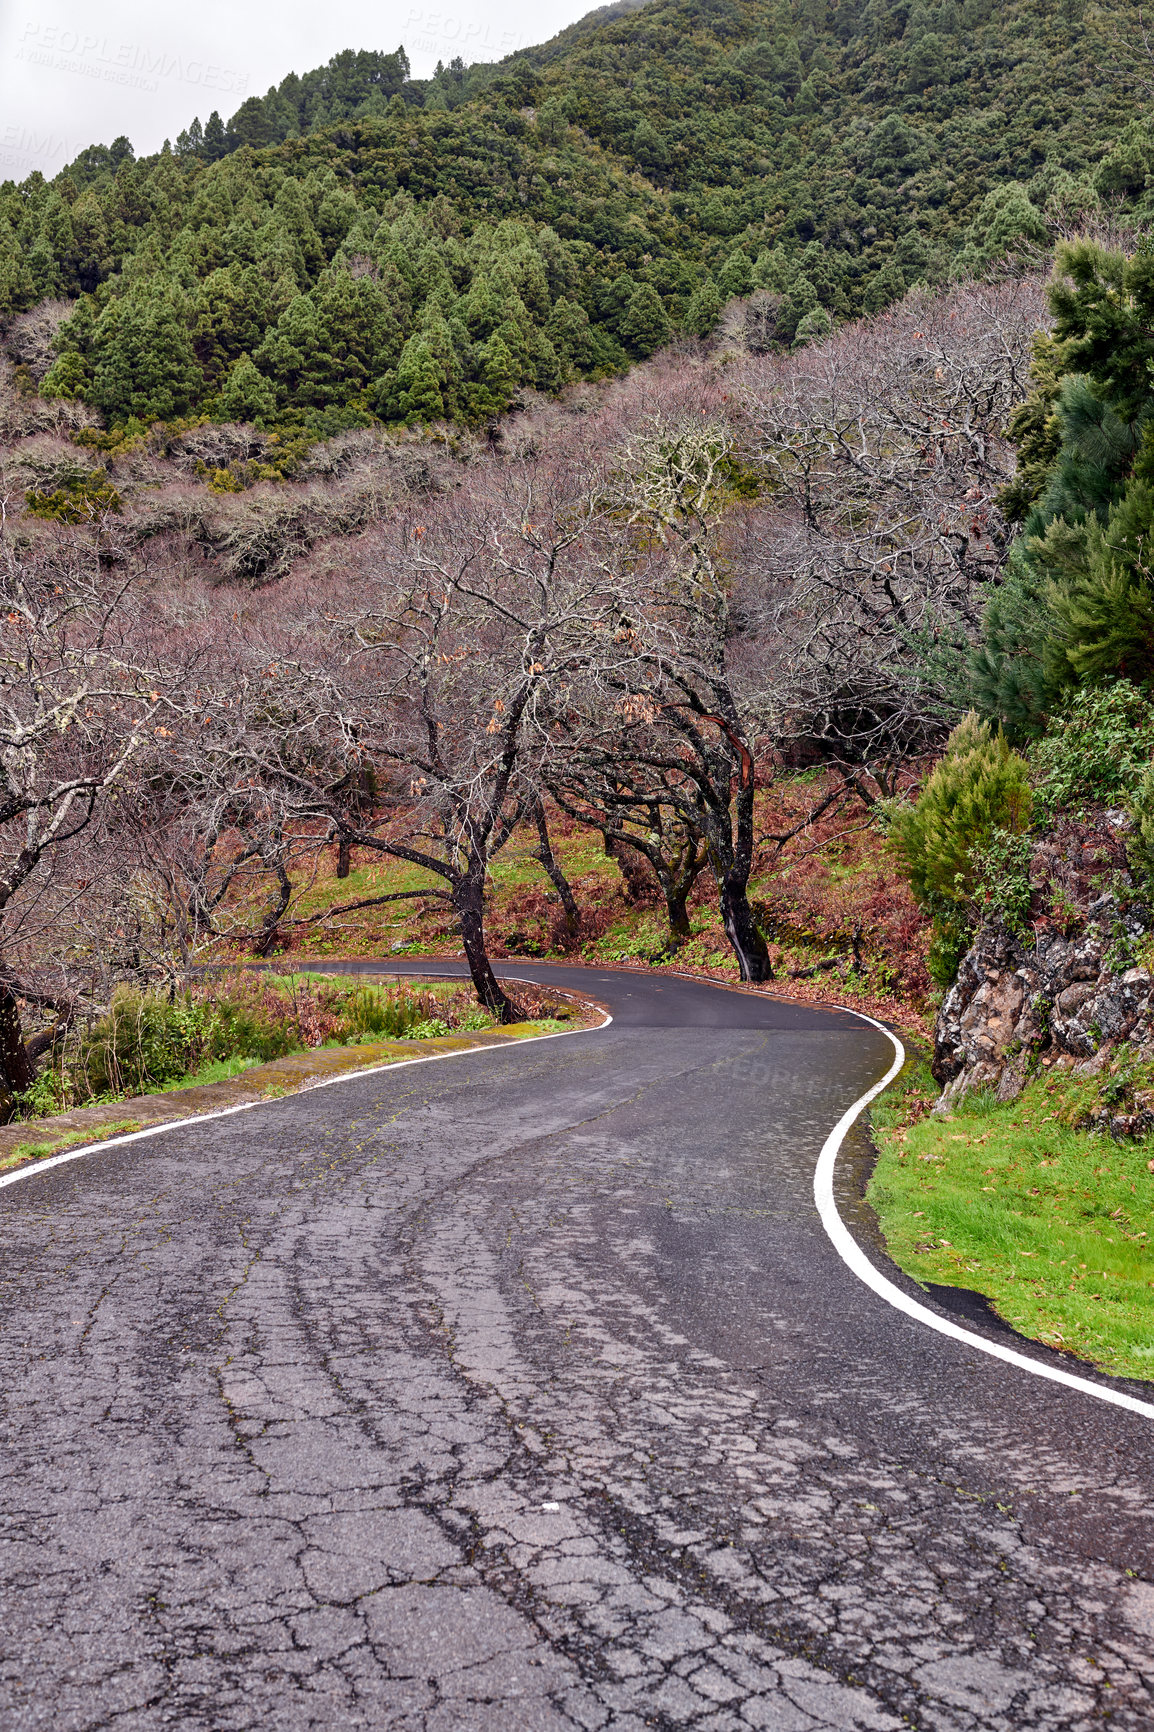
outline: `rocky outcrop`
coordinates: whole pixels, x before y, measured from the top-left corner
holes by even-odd
[[[1154,972],[1131,962],[1154,926],[1154,918],[1144,907],[1120,907],[1113,896],[1103,895],[1087,907],[1083,931],[1072,937],[1044,929],[1033,943],[1025,943],[996,921],[981,927],[941,1008],[937,1022],[933,1070],[944,1091],[936,1111],[948,1111],[953,1101],[973,1088],[991,1088],[1000,1102],[1014,1099],[1033,1070],[1059,1065],[1086,1073],[1099,1069],[1118,1042],[1129,1042],[1143,1058],[1154,1058]]]

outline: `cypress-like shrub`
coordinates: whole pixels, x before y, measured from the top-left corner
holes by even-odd
[[[976,893],[982,869],[980,857],[997,832],[1021,834],[1030,826],[1031,798],[1027,762],[1011,748],[1003,735],[971,713],[951,733],[944,756],[927,780],[915,805],[899,808],[892,820],[891,839],[917,900],[934,918],[934,938],[928,962],[931,977],[943,988],[952,980],[974,924]]]

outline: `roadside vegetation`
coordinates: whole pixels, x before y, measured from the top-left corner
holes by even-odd
[[[892,837],[932,928],[927,960],[939,1001],[935,1066],[916,1060],[873,1115],[879,1160],[869,1192],[891,1254],[914,1278],[977,1291],[1018,1331],[1126,1376],[1154,1379],[1154,1051],[1149,1015],[1154,946],[1149,825],[1154,699],[1148,687],[1117,679],[1073,688],[1035,739],[1022,738],[1020,752],[974,715],[958,726],[917,801],[895,810]]]
[[[894,1259],[919,1281],[975,1290],[989,1298],[1000,1317],[1021,1333],[1123,1377],[1154,1379],[1154,1138],[1114,1140],[1085,1128],[1118,1088],[1119,1062],[1098,1079],[1038,1078],[1012,1103],[999,1105],[988,1091],[969,1094],[948,1118],[929,1113],[939,1091],[924,1059],[914,1059],[872,1115],[879,1156],[868,1194]],[[1154,1086],[1154,1064],[1147,1062],[1140,1082]]]
[[[932,1118],[921,1118],[929,1095],[907,1096],[912,1112],[887,1126],[874,1194],[891,1249],[911,1273],[980,1290],[1015,1325],[1131,1375],[1149,1376],[1154,1347],[1154,1265],[1147,1234],[1154,1229],[1154,1091],[1154,639],[1149,540],[1154,521],[1154,398],[1146,365],[1153,278],[1146,243],[1130,258],[1079,244],[1063,251],[1049,298],[1054,328],[1035,342],[1029,393],[1009,421],[1020,464],[998,503],[1016,526],[1001,585],[990,595],[960,690],[971,704],[914,803],[893,808],[891,831],[919,904],[934,926],[928,967],[939,993],[932,1083],[944,1092]]]
[[[146,1094],[224,1081],[253,1066],[310,1050],[400,1041],[417,1043],[455,1033],[477,1033],[496,1026],[466,986],[452,983],[390,984],[316,974],[248,971],[199,980],[177,992],[140,991],[124,984],[114,990],[108,1009],[59,1044],[51,1066],[42,1066],[32,1086],[13,1101],[14,1113],[22,1118],[42,1117]],[[527,988],[526,1026],[543,1033],[565,1026],[575,1015],[571,1006],[537,989]]]
[[[823,771],[780,776],[758,791],[755,809],[759,839],[750,885],[751,901],[766,937],[774,977],[795,991],[828,988],[916,1018],[929,986],[925,963],[931,925],[918,908],[881,833],[855,795]],[[603,835],[552,809],[549,815],[550,846],[579,910],[575,929],[571,929],[564,904],[540,862],[538,833],[526,824],[518,828],[491,867],[486,898],[486,939],[493,958],[522,957],[699,969],[738,979],[739,965],[727,938],[709,874],[701,873],[687,896],[687,931],[673,936],[660,884],[644,858],[607,854]],[[338,880],[339,852],[322,848],[299,904],[299,924],[283,923],[280,954],[308,966],[308,959],[378,954],[411,957],[457,952],[457,928],[451,909],[417,893],[422,873],[353,848],[347,877]],[[350,912],[315,921],[312,912],[352,903]],[[832,790],[840,793],[819,817],[803,822]],[[797,826],[799,832],[781,847],[774,838]]]

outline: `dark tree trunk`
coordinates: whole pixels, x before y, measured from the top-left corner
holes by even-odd
[[[774,979],[773,969],[766,942],[756,923],[748,899],[745,877],[741,874],[725,874],[719,880],[720,906],[725,930],[738,962],[741,981],[764,982]]]
[[[675,950],[690,939],[692,935],[687,904],[688,898],[709,858],[704,839],[697,835],[689,834],[658,875],[665,896],[670,933],[670,949]]]
[[[604,851],[617,865],[623,881],[627,898],[633,905],[641,905],[651,901],[653,893],[653,882],[642,853],[608,831],[604,831]]]
[[[712,849],[724,927],[738,962],[740,979],[756,983],[772,980],[774,972],[765,939],[757,926],[748,899],[748,884],[753,862],[755,778],[753,755],[733,720],[724,730],[737,760],[738,774],[732,821],[728,814]],[[722,840],[725,844],[718,849],[716,842]]]
[[[276,895],[265,916],[261,931],[254,944],[255,954],[263,958],[269,956],[279,936],[279,923],[291,901],[292,885],[282,865],[278,863],[276,869],[278,884]]]
[[[4,983],[0,985],[0,1064],[8,1090],[15,1095],[27,1089],[34,1080],[34,1066],[25,1045],[19,1008],[15,994],[9,984]]]
[[[341,834],[338,841],[338,857],[336,875],[337,879],[344,879],[349,877],[351,869],[351,843],[347,835]]]
[[[522,1013],[517,1005],[509,999],[494,974],[485,946],[483,912],[483,875],[477,870],[457,880],[453,888],[453,899],[464,949],[479,1002],[504,1025],[521,1019]]]
[[[665,887],[665,895],[671,940],[670,949],[676,948],[688,941],[692,935],[687,906],[687,887]]]
[[[576,934],[580,925],[580,910],[571,887],[552,850],[543,803],[538,799],[533,815],[539,838],[539,845],[536,856],[557,891],[564,911],[568,933],[572,936]]]

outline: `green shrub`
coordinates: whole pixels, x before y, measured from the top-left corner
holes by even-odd
[[[297,1050],[302,1042],[297,1019],[286,1013],[288,1008],[240,999],[221,998],[206,1003],[202,1043],[198,1057],[205,1062],[246,1056],[262,1062],[269,1062]]]
[[[1133,830],[1127,841],[1127,850],[1131,867],[1147,894],[1154,894],[1154,762],[1149,762],[1127,803],[1133,824]]]
[[[994,829],[988,841],[975,852],[978,879],[975,890],[975,904],[985,917],[998,915],[1012,932],[1021,933],[1025,930],[1033,893],[1030,872],[1033,843],[1029,833]]]
[[[1036,810],[1043,819],[1094,804],[1113,806],[1127,804],[1135,796],[1154,756],[1154,707],[1149,692],[1122,678],[1103,685],[1080,688],[1048,725],[1044,736],[1030,751]]]
[[[350,1038],[377,1036],[398,1039],[423,1037],[420,1032],[432,1021],[438,1021],[437,1033],[449,1033],[449,1024],[432,1014],[438,1001],[430,994],[402,987],[392,991],[369,987],[356,987],[351,994],[342,985],[322,990],[321,1001],[324,1007],[338,1012]],[[482,1026],[487,1026],[490,1020],[487,1016]]]
[[[944,756],[928,778],[915,805],[898,810],[892,821],[891,836],[917,901],[931,913],[971,904],[977,880],[976,854],[999,829],[1017,835],[1028,828],[1032,798],[1026,761],[1010,748],[1003,735],[973,715],[966,716],[950,736]]]
[[[159,995],[121,987],[115,991],[108,1012],[82,1033],[71,1069],[71,1092],[79,1098],[141,1093],[165,1085],[185,1075],[200,1045],[205,1011],[185,995],[171,1001]]]
[[[177,1084],[208,1066],[268,1061],[325,1044],[384,1039],[422,1039],[493,1026],[492,1016],[479,1006],[468,984],[438,991],[402,984],[389,988],[348,980],[240,971],[236,974],[202,979],[176,998],[122,986],[115,993],[108,1011],[86,1028],[76,1031],[17,1103],[22,1117],[44,1116],[92,1100],[144,1093]]]
[[[971,713],[952,731],[944,756],[927,780],[915,805],[897,809],[891,820],[891,840],[918,903],[934,917],[934,936],[928,961],[931,978],[942,987],[952,980],[972,929],[982,871],[981,858],[997,832],[1016,837],[1029,829],[1031,797],[1026,761],[1011,749],[1001,732],[993,733],[987,724]]]
[[[54,1066],[40,1071],[27,1089],[14,1096],[16,1116],[22,1119],[28,1119],[53,1115],[66,1109],[71,1103],[68,1095],[66,1074],[62,1068],[58,1069]]]

